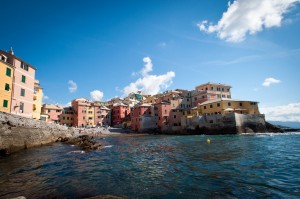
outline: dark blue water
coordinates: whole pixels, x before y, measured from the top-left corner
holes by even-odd
[[[0,198],[5,198],[23,195],[28,198],[80,198],[107,194],[132,198],[300,198],[300,134],[285,134],[281,135],[269,134],[261,135],[193,136],[148,136],[126,137],[111,137],[104,140],[106,145],[112,145],[104,149],[86,153],[82,153],[71,146],[58,143],[54,145],[25,150],[7,157],[0,158]],[[212,143],[206,143],[209,137]]]

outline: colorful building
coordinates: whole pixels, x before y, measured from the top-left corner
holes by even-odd
[[[14,66],[7,62],[7,56],[0,52],[0,111],[4,112],[9,113],[11,112],[12,94],[13,81],[14,71]]]
[[[33,119],[40,119],[41,113],[42,103],[43,93],[43,89],[40,85],[38,80],[35,80],[34,88],[33,105],[33,111],[32,115]]]
[[[113,105],[112,114],[112,122],[113,126],[118,125],[123,125],[123,122],[127,122],[130,121],[130,107],[127,105],[123,103],[117,103]]]
[[[141,104],[139,104],[132,108],[131,109],[131,129],[135,131],[144,131],[148,129],[152,129],[157,127],[156,118],[154,115],[154,108],[151,104],[143,103]]]
[[[199,115],[216,115],[218,114],[225,115],[229,113],[249,114],[252,115],[256,114],[260,114],[258,107],[258,102],[252,101],[240,100],[230,99],[224,98],[226,99],[220,98],[222,99],[218,99],[204,102],[200,104],[198,104],[197,109]]]
[[[73,126],[76,127],[85,127],[94,125],[94,111],[92,106],[91,105],[92,102],[84,98],[79,98],[72,101],[72,106],[74,114]]]
[[[195,87],[195,88],[196,89],[191,92],[192,106],[197,106],[198,103],[202,103],[206,101],[218,99],[223,98],[231,98],[231,90],[230,92],[231,87],[230,85],[217,83],[208,82],[208,83],[200,85]]]
[[[100,103],[93,103],[94,110],[95,116],[94,115],[95,121],[95,125],[98,126],[110,126],[111,124],[111,110],[105,106],[104,106]]]
[[[32,118],[33,114],[33,104],[34,88],[35,74],[36,68],[19,58],[15,56],[13,51],[12,48],[9,52],[1,51],[0,50],[0,54],[1,54],[7,57],[6,58],[7,63],[8,63],[14,67],[13,80],[12,92],[11,113],[13,114],[17,114],[25,117],[29,117]]]
[[[59,115],[60,124],[63,125],[70,127],[72,127],[73,126],[74,114],[72,107],[65,107],[65,109],[64,107],[61,115]]]
[[[169,125],[169,117],[171,109],[172,109],[171,106],[170,102],[160,102],[155,104],[154,105],[154,113],[156,117],[157,115],[157,125],[159,129],[163,130],[168,129]]]
[[[60,115],[62,114],[63,108],[62,106],[51,104],[44,104],[42,107],[42,109],[41,114],[45,115],[49,115],[48,116],[47,122],[50,123],[55,123],[59,124],[60,122]]]

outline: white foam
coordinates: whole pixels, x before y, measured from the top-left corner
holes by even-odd
[[[85,151],[79,150],[74,150],[76,151],[71,151],[66,154],[78,153],[83,154],[85,153]]]
[[[113,146],[111,145],[106,145],[108,146],[104,146],[104,148],[111,148]]]

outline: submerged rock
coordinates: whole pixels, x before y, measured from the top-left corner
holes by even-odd
[[[93,137],[86,135],[82,135],[74,138],[58,138],[57,142],[61,142],[72,145],[76,145],[80,147],[83,150],[94,150],[103,148],[102,144],[97,142],[93,140]]]

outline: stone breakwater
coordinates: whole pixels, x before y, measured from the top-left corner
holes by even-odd
[[[67,138],[74,137],[78,133],[75,128],[70,128],[56,124],[50,124],[43,121],[35,120],[29,118],[25,118],[20,116],[0,112],[0,155],[4,155],[12,153],[20,150],[52,143],[58,140],[58,138]]]

